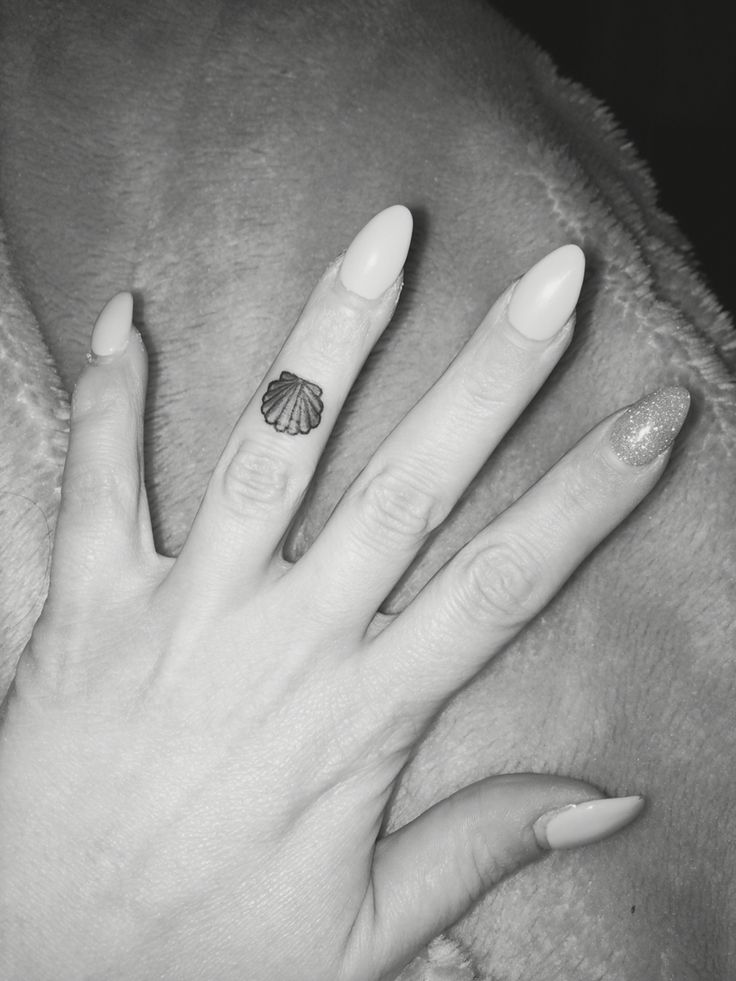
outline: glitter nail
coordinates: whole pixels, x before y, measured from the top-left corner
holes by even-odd
[[[680,430],[689,409],[690,397],[687,389],[677,386],[659,389],[647,395],[629,407],[617,421],[610,434],[611,447],[618,458],[629,465],[640,466],[650,463],[669,448]]]

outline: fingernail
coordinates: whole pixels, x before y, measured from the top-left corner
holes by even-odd
[[[690,397],[688,390],[679,386],[662,387],[647,395],[629,407],[617,420],[610,433],[610,442],[614,453],[622,461],[633,466],[642,466],[653,461],[670,447],[681,428],[689,409]]]
[[[127,346],[131,331],[133,307],[133,299],[131,294],[127,292],[119,292],[105,306],[99,315],[93,329],[91,339],[91,353],[98,357],[109,357],[122,353]]]
[[[597,799],[563,807],[542,815],[533,825],[533,832],[541,848],[553,850],[571,848],[599,841],[613,834],[633,821],[643,810],[645,802],[641,795],[624,797]]]
[[[507,312],[508,321],[525,337],[535,340],[547,340],[553,337],[569,319],[577,304],[585,270],[585,255],[577,245],[568,244],[551,252],[530,269],[515,286]]]
[[[410,211],[402,205],[396,205],[385,209],[371,219],[357,235],[348,248],[341,265],[339,277],[344,287],[366,299],[376,299],[392,285],[404,266],[411,238],[413,223]]]

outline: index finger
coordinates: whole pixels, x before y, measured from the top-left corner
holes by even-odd
[[[412,232],[411,213],[398,204],[378,213],[358,234],[343,257],[334,261],[323,275],[277,357],[239,419],[216,466],[189,535],[171,573],[172,579],[182,575],[201,592],[213,589],[241,597],[248,586],[262,578],[300,504],[343,403],[369,351],[392,317],[402,287],[402,272]]]

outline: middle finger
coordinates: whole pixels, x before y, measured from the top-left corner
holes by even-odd
[[[458,357],[384,442],[348,491],[312,547],[290,572],[290,577],[304,577],[304,587],[319,582],[319,590],[313,601],[338,629],[365,631],[381,603],[407,568],[429,533],[442,522],[485,461],[544,382],[564,352],[572,336],[574,310],[583,280],[584,255],[576,245],[566,245],[547,255],[502,295]]]

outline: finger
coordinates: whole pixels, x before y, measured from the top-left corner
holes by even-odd
[[[391,318],[401,290],[401,275],[413,227],[409,210],[395,205],[375,216],[356,237],[342,260],[338,259],[326,271],[265,378],[238,421],[215,468],[197,516],[171,576],[197,582],[200,591],[231,592],[240,597],[250,583],[262,579],[300,503],[345,398],[370,349]]]
[[[362,970],[346,971],[345,976],[380,976],[400,969],[427,943],[459,919],[481,896],[507,876],[556,849],[576,847],[599,841],[626,826],[644,809],[643,797],[605,798],[591,785],[560,777],[529,774],[513,774],[488,778],[464,789],[426,811],[415,820],[378,842],[374,858],[371,887],[352,932],[346,960]]]
[[[140,335],[132,326],[133,301],[130,293],[119,293],[106,304],[94,326],[88,363],[80,375],[72,394],[69,443],[62,480],[60,510],[55,538],[48,600],[70,616],[81,606],[89,606],[102,591],[114,597],[117,592],[109,590],[111,582],[124,583],[123,571],[143,562],[156,560],[146,493],[143,481],[143,420],[147,374],[147,355]]]
[[[585,257],[577,246],[569,245],[550,253],[500,298],[456,360],[386,440],[347,493],[305,558],[290,572],[293,590],[319,581],[320,587],[312,601],[336,622],[361,634],[431,531],[447,516],[461,494],[544,382],[568,346],[572,333],[572,315],[582,284]]]
[[[520,499],[494,521],[434,577],[410,605],[368,645],[362,670],[377,678],[386,716],[413,709],[420,721],[427,721],[450,695],[469,680],[544,607],[591,550],[606,537],[653,487],[668,461],[668,451],[687,414],[690,394],[678,386],[658,390],[599,424]]]

